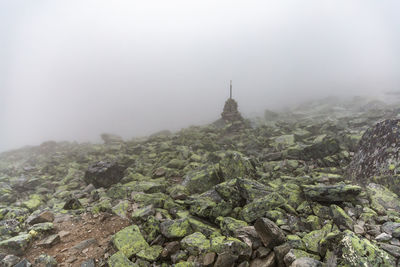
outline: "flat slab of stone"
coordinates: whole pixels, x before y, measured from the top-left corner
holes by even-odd
[[[28,247],[32,239],[32,236],[28,234],[21,234],[19,235],[11,238],[0,242],[0,251],[4,251],[11,254],[18,255],[18,256],[23,255],[25,251]]]
[[[37,244],[40,247],[49,248],[56,244],[60,242],[60,236],[58,234],[54,234],[47,237]]]
[[[305,196],[315,201],[324,202],[335,202],[352,201],[360,194],[362,190],[360,186],[354,185],[349,185],[342,183],[332,185],[304,185],[302,186]]]

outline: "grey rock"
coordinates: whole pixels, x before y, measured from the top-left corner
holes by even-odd
[[[272,267],[276,266],[276,259],[275,254],[276,253],[272,252],[265,258],[261,258],[263,259],[258,258],[251,261],[250,266],[251,267]]]
[[[2,260],[1,259],[0,266],[8,267],[11,267],[17,264],[20,260],[20,258],[14,255],[9,255],[5,256]]]
[[[60,236],[58,234],[54,234],[47,237],[43,240],[37,244],[40,247],[49,248],[56,244],[60,242]]]
[[[27,259],[23,259],[23,260],[16,264],[14,267],[31,267],[32,265]]]
[[[393,256],[397,258],[400,257],[400,247],[398,246],[388,244],[384,243],[381,243],[380,246],[381,248]]]
[[[292,267],[321,267],[323,266],[322,262],[319,261],[311,258],[303,257],[298,259],[297,259],[289,266]]]
[[[223,253],[219,255],[214,265],[214,267],[229,267],[234,266],[236,261],[238,258],[238,256],[230,254],[231,253]]]
[[[286,238],[284,233],[275,223],[270,220],[266,218],[260,218],[255,222],[254,226],[264,245],[266,247],[272,248],[281,244],[285,242]]]
[[[88,170],[85,172],[84,181],[88,184],[93,184],[97,188],[102,187],[107,188],[114,184],[119,182],[123,177],[124,172],[126,167],[120,166],[117,162],[111,161],[99,161],[89,166]]]

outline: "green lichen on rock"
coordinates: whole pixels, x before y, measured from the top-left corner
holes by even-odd
[[[142,259],[146,260],[150,262],[154,262],[155,261],[159,258],[161,253],[163,249],[161,246],[157,245],[153,246],[152,246],[145,249],[136,254],[136,256]]]
[[[220,228],[224,234],[228,235],[232,235],[235,231],[236,230],[242,227],[244,227],[248,225],[246,222],[230,217],[217,217],[216,219],[219,224]]]
[[[33,211],[40,207],[41,204],[42,206],[42,200],[43,202],[42,196],[35,194],[32,195],[31,194],[29,200],[25,201],[22,203],[24,207],[28,208],[29,210]]]
[[[201,193],[206,191],[210,189],[214,186],[223,181],[222,175],[219,170],[219,164],[213,165],[207,165],[203,166],[197,170],[191,172],[186,175],[183,184],[190,193]]]
[[[165,221],[160,224],[160,228],[161,232],[165,237],[170,238],[181,238],[190,234],[193,232],[191,225],[188,219],[186,218],[182,218],[184,219],[173,220],[169,220]]]
[[[125,200],[121,200],[117,205],[112,208],[112,212],[117,215],[121,217],[122,218],[128,218],[128,212],[130,204],[129,201]]]
[[[0,251],[5,251],[12,254],[19,255],[23,255],[26,250],[29,246],[29,245],[32,240],[32,236],[29,234],[21,234],[19,235],[11,238],[0,242]]]
[[[340,227],[344,227],[348,229],[353,229],[354,223],[350,216],[348,215],[347,214],[343,209],[336,205],[331,205],[331,207],[332,217],[335,224]]]
[[[319,243],[331,230],[332,226],[331,224],[327,224],[320,230],[316,230],[312,231],[304,236],[302,239],[303,243],[304,243],[307,250],[314,253],[318,253],[319,251]]]
[[[356,185],[350,185],[343,183],[339,183],[334,185],[302,185],[303,191],[306,197],[314,201],[327,202],[338,202],[349,201],[347,202],[355,201],[356,197],[361,193],[361,187]]]
[[[253,222],[258,218],[263,217],[268,210],[271,210],[278,207],[284,206],[286,203],[285,199],[277,193],[275,192],[274,192],[255,200],[249,204],[245,205],[242,210],[240,214],[244,221],[249,222],[247,223]]]
[[[203,234],[199,232],[196,232],[183,238],[180,242],[181,246],[188,251],[192,255],[199,255],[199,254],[207,252],[210,248],[210,240],[206,238]]]
[[[389,190],[385,187],[381,185],[380,185],[372,183],[368,184],[367,189],[368,196],[371,202],[371,208],[378,212],[380,214],[386,214],[387,209],[392,209],[398,212],[400,212],[400,200],[398,196],[394,193]]]
[[[118,251],[109,258],[107,262],[110,267],[130,267],[128,266],[135,267],[140,267],[136,264],[135,264],[129,260],[123,252],[119,251]]]
[[[363,238],[362,239],[352,232],[347,230],[340,236],[342,237],[338,245],[341,252],[341,257],[338,261],[338,266],[394,266],[394,262],[392,257],[384,251],[380,249],[375,245],[368,240]]]
[[[219,236],[218,236],[211,239],[211,244],[210,251],[217,253],[217,254],[228,253],[233,255],[244,256],[250,257],[252,251],[250,247],[245,243],[235,238],[231,237]]]
[[[142,235],[137,225],[133,225],[125,228],[115,234],[112,238],[113,245],[119,250],[125,254],[125,256],[129,258],[144,249],[150,247]]]

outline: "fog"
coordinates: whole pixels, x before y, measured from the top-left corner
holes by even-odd
[[[332,95],[379,95],[383,92],[399,90],[400,80],[400,1],[349,0],[259,1],[206,0],[200,1],[116,1],[84,0],[54,1],[4,1],[0,5],[0,151],[27,145],[35,145],[47,140],[98,141],[100,132],[116,133],[126,138],[144,135],[163,129],[176,130],[187,126],[208,123],[219,118],[224,102],[229,95],[229,80],[233,80],[233,95],[239,104],[240,111],[245,115],[295,104],[305,100]]]

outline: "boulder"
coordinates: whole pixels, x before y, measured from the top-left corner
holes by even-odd
[[[192,233],[193,231],[190,223],[188,219],[186,218],[182,218],[184,219],[172,220],[167,220],[165,221],[160,224],[160,230],[161,232],[165,237],[173,239],[174,238],[181,238],[186,236]]]
[[[21,234],[19,235],[11,238],[0,242],[0,251],[4,251],[11,254],[18,255],[23,255],[26,249],[27,249],[29,245],[32,240],[32,236],[29,234]]]
[[[150,246],[148,244],[142,235],[137,225],[133,225],[125,228],[116,233],[112,238],[112,241],[115,247],[116,248],[125,254],[125,256],[129,258],[134,255]]]
[[[254,201],[244,206],[240,214],[241,218],[245,221],[249,223],[254,221],[258,218],[265,216],[266,212],[275,208],[280,207],[285,205],[286,203],[285,199],[277,193],[275,192],[274,192],[267,195],[254,200]]]
[[[39,223],[49,222],[53,222],[54,218],[54,214],[50,211],[45,211],[38,213],[34,213],[29,216],[26,221],[27,224],[33,225]]]
[[[275,223],[270,220],[266,218],[258,218],[254,225],[255,229],[260,237],[265,247],[273,248],[274,247],[282,244],[286,241],[286,237],[284,233]]]
[[[305,196],[314,201],[325,202],[342,202],[346,201],[350,202],[355,200],[356,197],[360,194],[362,190],[360,186],[353,185],[349,185],[342,183],[332,185],[302,185],[303,193],[304,191]]]
[[[199,232],[196,232],[183,238],[180,243],[182,248],[186,249],[191,255],[198,255],[202,253],[207,253],[210,248],[210,240],[207,239],[203,234]]]
[[[220,173],[218,164],[214,165],[206,165],[194,171],[189,172],[185,177],[183,183],[182,183],[190,193],[202,193],[210,189],[219,183],[224,182],[221,173]]]
[[[400,135],[400,119],[389,119],[378,123],[373,127],[368,129],[363,135],[359,143],[358,148],[349,166],[347,171],[350,177],[355,181],[364,185],[367,185],[368,183],[377,181],[393,190],[396,193],[400,193],[400,186],[398,180],[398,176],[400,164]]]
[[[84,180],[87,184],[93,184],[97,188],[102,187],[107,188],[114,184],[118,183],[123,177],[124,171],[125,171],[125,167],[120,166],[117,162],[113,161],[99,161],[89,166],[89,167],[85,173]]]
[[[120,267],[124,266],[129,267],[129,266],[133,267],[137,266],[137,265],[130,261],[123,252],[119,251],[118,251],[109,258],[107,262],[110,267]]]
[[[389,190],[385,187],[381,185],[372,183],[371,183],[366,187],[368,196],[370,198],[371,204],[371,208],[380,214],[386,214],[387,210],[394,210],[398,212],[400,212],[400,198],[394,193]]]

